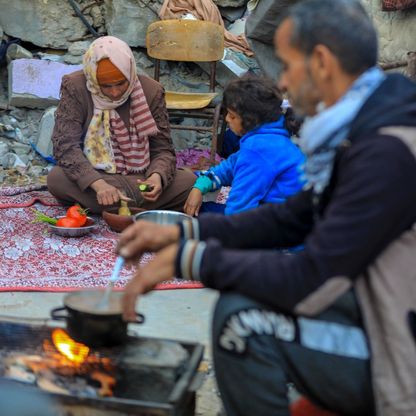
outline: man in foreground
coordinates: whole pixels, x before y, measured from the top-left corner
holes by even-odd
[[[416,220],[416,85],[401,75],[385,75],[377,66],[377,40],[374,28],[360,3],[354,0],[305,0],[292,8],[277,30],[275,39],[276,53],[284,65],[279,87],[287,90],[291,102],[298,112],[307,117],[301,132],[301,146],[308,158],[305,167],[307,187],[282,205],[268,205],[231,217],[205,215],[176,227],[137,222],[121,235],[118,252],[133,261],[146,250],[157,251],[155,259],[138,271],[126,289],[124,311],[125,319],[133,319],[136,299],[162,281],[173,277],[198,280],[221,292],[213,320],[213,347],[216,375],[227,415],[288,415],[287,383],[292,381],[302,393],[325,408],[344,415],[412,415],[416,406],[416,344],[415,340],[416,258],[416,232],[412,228]],[[274,248],[293,247],[304,243],[304,251],[285,256]]]

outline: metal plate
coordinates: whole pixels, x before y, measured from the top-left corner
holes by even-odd
[[[89,233],[98,226],[96,223],[91,217],[87,217],[87,223],[82,227],[58,227],[51,224],[47,224],[51,232],[60,236],[67,237],[80,237],[85,235]],[[61,216],[56,219],[64,218],[64,216]]]

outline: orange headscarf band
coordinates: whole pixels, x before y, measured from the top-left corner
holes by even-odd
[[[98,62],[97,65],[96,77],[99,84],[109,84],[116,83],[127,79],[120,70],[113,64],[109,58],[104,58]]]

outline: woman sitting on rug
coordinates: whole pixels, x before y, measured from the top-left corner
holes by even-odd
[[[301,167],[304,162],[304,156],[297,146],[291,141],[286,121],[281,109],[282,97],[279,90],[270,80],[248,76],[229,82],[224,91],[223,105],[227,112],[226,119],[230,129],[237,135],[242,137],[240,141],[240,149],[218,165],[206,171],[201,172],[185,204],[185,212],[190,215],[197,216],[201,210],[222,211],[227,215],[236,213],[250,209],[264,203],[281,203],[288,197],[298,192],[302,188]],[[224,205],[210,203],[202,204],[202,198],[204,194],[218,189],[222,186],[231,186],[231,190],[224,210]]]
[[[75,202],[95,213],[119,204],[120,200],[129,200],[131,205],[149,209],[168,209],[181,211],[195,179],[194,175],[190,172],[176,168],[176,158],[171,139],[168,116],[165,104],[164,91],[160,84],[144,75],[137,75],[135,60],[131,50],[126,43],[112,36],[96,38],[83,57],[83,71],[78,71],[62,77],[61,99],[56,112],[56,122],[52,138],[55,157],[57,164],[48,175],[48,187],[50,192],[64,204],[71,204]],[[142,183],[149,184],[145,192],[141,192],[137,186]]]

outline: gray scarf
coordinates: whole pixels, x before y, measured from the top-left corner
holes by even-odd
[[[337,148],[348,136],[352,122],[368,98],[383,81],[386,77],[382,70],[377,67],[372,67],[366,71],[355,81],[347,92],[331,107],[325,108],[322,102],[320,103],[317,115],[306,119],[300,133],[300,146],[307,158],[305,164],[305,169],[306,189],[313,188],[315,193],[321,194],[329,182],[332,173],[335,154]]]

